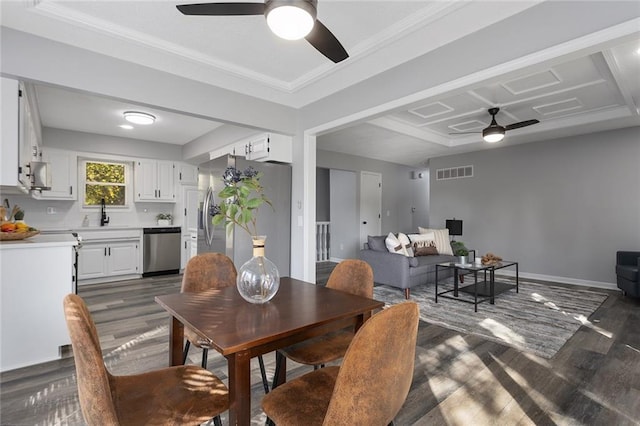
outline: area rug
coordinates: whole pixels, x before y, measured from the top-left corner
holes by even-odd
[[[420,304],[420,318],[426,322],[469,334],[473,334],[535,354],[545,358],[552,358],[571,336],[583,325],[591,325],[588,317],[608,298],[608,294],[590,290],[570,288],[528,281],[520,279],[518,294],[514,289],[496,296],[494,306],[487,301],[478,305],[478,313],[474,312],[474,305],[440,297],[437,304],[434,300],[435,289],[433,285],[419,286],[411,289],[411,299]],[[400,289],[378,284],[374,289],[374,298],[390,305],[405,301],[403,293]],[[453,283],[447,282],[441,289],[453,288]],[[500,281],[513,282],[508,278]]]

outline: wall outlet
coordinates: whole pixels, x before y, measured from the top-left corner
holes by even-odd
[[[54,207],[47,207],[46,211],[48,215],[56,214],[57,212],[56,208]]]

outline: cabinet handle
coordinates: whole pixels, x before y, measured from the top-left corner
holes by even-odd
[[[162,197],[161,196],[161,193],[159,189],[158,191],[158,198]]]
[[[187,214],[187,210],[188,209],[184,208],[184,215],[186,218]]]
[[[104,251],[104,256],[107,256],[107,249],[105,246]]]
[[[111,250],[110,246],[108,250],[109,256],[111,256]]]
[[[73,195],[73,186],[71,186],[69,187],[70,191],[70,195]]]
[[[183,173],[179,172],[179,180],[182,181],[182,174]]]
[[[187,241],[185,241],[184,246],[185,250],[187,247]]]

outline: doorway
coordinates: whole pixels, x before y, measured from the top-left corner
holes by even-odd
[[[381,231],[382,189],[382,178],[380,173],[362,171],[360,174],[360,245],[361,249],[367,240],[367,235],[380,235]]]

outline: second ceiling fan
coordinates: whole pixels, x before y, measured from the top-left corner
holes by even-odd
[[[274,33],[282,38],[290,40],[296,40],[304,37],[307,41],[321,53],[336,64],[350,57],[345,49],[333,34],[316,18],[317,12],[317,0],[266,0],[265,3],[251,3],[247,2],[235,3],[231,2],[219,3],[206,3],[178,5],[178,10],[186,15],[225,16],[254,15],[264,15],[270,28]]]
[[[501,141],[504,137],[506,131],[507,131],[524,127],[539,123],[539,120],[535,119],[518,122],[503,126],[497,124],[495,117],[498,112],[499,112],[500,108],[495,107],[488,110],[488,111],[492,118],[490,125],[486,128],[482,130],[483,139],[487,142],[492,143]],[[453,134],[459,134],[478,133],[476,132],[460,132],[456,133],[450,133]]]

